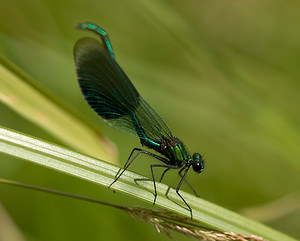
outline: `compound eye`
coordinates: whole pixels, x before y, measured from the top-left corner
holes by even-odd
[[[195,153],[194,155],[193,153],[193,164],[192,162],[193,169],[195,172],[200,173],[203,171],[204,167],[204,159],[203,161],[202,157],[199,153]]]

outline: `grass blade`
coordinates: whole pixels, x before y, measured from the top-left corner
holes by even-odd
[[[108,187],[113,180],[119,168],[115,166],[97,159],[86,156],[38,139],[3,128],[0,128],[0,152],[1,152],[62,172],[69,174],[88,181]],[[182,191],[181,193],[189,204],[193,210],[193,216],[195,221],[199,221],[205,227],[209,229],[229,232],[240,233],[246,235],[257,235],[269,240],[283,240],[288,241],[293,239],[260,223],[248,219],[240,215],[197,197],[189,194]],[[153,183],[145,177],[129,171],[126,171],[119,180],[112,187],[112,189],[122,192],[151,203],[153,202]],[[158,195],[156,204],[159,206],[185,216],[189,217],[189,212],[181,204],[181,200],[173,189],[162,183],[157,183],[157,189]],[[139,180],[148,180],[146,181],[137,181]],[[168,196],[165,195],[168,191]]]

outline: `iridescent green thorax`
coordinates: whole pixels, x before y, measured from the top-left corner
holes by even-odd
[[[166,141],[161,144],[161,154],[165,155],[171,162],[173,164],[177,166],[181,166],[191,160],[191,156],[188,153],[184,145],[181,140],[176,137],[173,137],[173,139]]]
[[[160,143],[158,143],[148,139],[144,140],[141,141],[143,146],[144,145],[148,147],[148,148],[153,149],[158,152],[165,156],[170,162],[171,165],[179,166],[179,167],[191,162],[192,159],[181,140],[176,137],[174,137],[170,140],[164,140]]]

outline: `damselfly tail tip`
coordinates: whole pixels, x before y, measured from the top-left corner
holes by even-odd
[[[93,23],[88,21],[84,21],[86,22],[82,22],[75,25],[75,28],[79,29],[83,29],[90,28],[89,26],[95,26],[97,25]]]

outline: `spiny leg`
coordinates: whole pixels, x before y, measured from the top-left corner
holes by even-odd
[[[150,166],[151,170],[152,176],[154,188],[155,193],[154,195],[154,197],[155,195],[153,204],[154,206],[156,201],[157,195],[156,183],[153,169],[155,167],[159,167],[166,168],[166,169],[163,173],[162,175],[163,177],[164,173],[170,169],[178,169],[182,167],[175,166],[165,165],[153,164]],[[162,180],[162,177],[161,178]]]
[[[139,152],[143,150],[139,148],[134,148],[131,152],[123,168],[124,169],[126,170],[129,166],[130,165],[129,163],[128,167],[126,167],[132,155],[135,151],[138,151]],[[120,177],[119,174],[122,169],[121,167],[116,174],[115,177],[115,178],[119,177],[118,178]],[[110,184],[110,185],[108,188],[112,187],[111,186],[116,180],[114,180],[114,182]],[[141,153],[139,153],[135,156],[137,156]]]
[[[186,183],[190,188],[193,192],[196,197],[199,197],[195,190],[194,189],[189,182],[185,179],[184,180]],[[179,174],[181,178],[183,177],[182,172],[185,168],[183,168],[179,171],[178,175]]]
[[[114,181],[110,184],[108,188],[109,188],[118,180],[131,164],[143,150],[139,148],[134,148],[131,153],[125,164],[123,169],[121,173],[119,175],[119,171],[117,172],[117,176]],[[135,151],[139,151],[138,152],[132,160],[130,161],[132,155]]]
[[[138,156],[140,154],[145,154],[153,157],[165,163],[166,163],[170,162],[166,159],[160,156],[156,155],[152,153],[139,148],[134,148],[129,156],[129,157],[124,166],[124,168],[120,174],[118,176],[119,171],[118,170],[117,176],[114,181],[110,184],[108,188],[110,188],[122,175],[132,163]],[[139,151],[138,152],[130,162],[131,157],[135,151]]]
[[[185,171],[183,175],[181,180],[176,189],[176,192],[180,198],[181,198],[188,208],[190,212],[191,216],[191,220],[193,216],[192,214],[192,210],[188,204],[185,200],[180,194],[179,191],[182,184],[185,179],[187,173],[189,169],[190,168],[183,168],[180,172],[181,174],[181,171],[185,169]]]
[[[170,168],[166,168],[168,169],[165,169],[161,176],[160,180],[158,181],[161,182],[166,172],[170,170]]]

